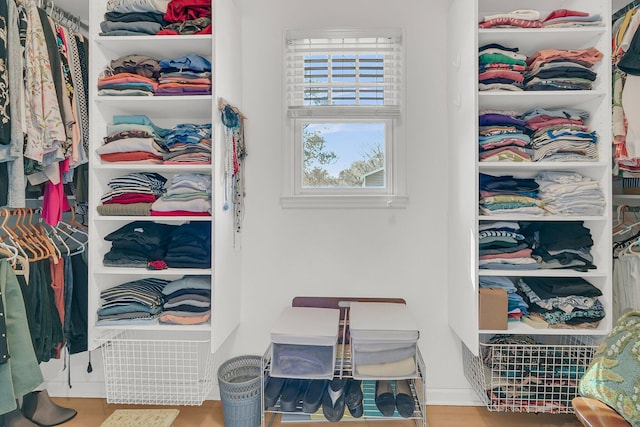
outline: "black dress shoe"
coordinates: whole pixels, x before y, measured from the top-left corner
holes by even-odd
[[[345,399],[345,403],[350,413],[353,417],[358,418],[363,415],[363,394],[361,386],[361,380],[350,380],[346,393]]]
[[[265,385],[264,393],[264,397],[265,409],[269,407],[273,407],[276,403],[282,392],[286,380],[285,378],[269,377]]]
[[[305,392],[303,397],[302,410],[305,413],[315,413],[319,408],[322,403],[322,399],[328,384],[328,380],[311,380]]]
[[[325,393],[323,395],[322,404],[323,414],[328,421],[335,422],[340,421],[344,414],[347,379],[345,378],[333,378],[326,389]]]
[[[287,379],[284,386],[280,399],[281,407],[282,411],[289,412],[295,412],[305,390],[303,387],[308,385],[308,381],[300,379]]]
[[[393,416],[395,409],[395,399],[391,385],[390,381],[386,380],[378,380],[376,383],[375,402],[378,409],[383,415],[388,417]]]
[[[412,416],[415,410],[415,402],[411,391],[410,386],[407,380],[396,380],[396,407],[399,414],[403,417],[408,418]]]

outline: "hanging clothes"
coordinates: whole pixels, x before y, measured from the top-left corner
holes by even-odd
[[[21,207],[25,205],[25,182],[23,161],[24,131],[24,116],[25,112],[24,101],[23,70],[24,60],[20,32],[18,23],[22,18],[14,1],[1,0],[7,5],[6,36],[6,56],[0,55],[7,68],[8,85],[6,89],[9,97],[9,112],[10,144],[0,144],[0,170],[4,179],[0,179],[0,193],[5,195],[0,200],[0,205],[6,205],[12,207]]]
[[[614,22],[614,28],[612,40],[613,92],[612,116],[614,144],[614,174],[623,178],[636,178],[640,169],[640,122],[637,117],[639,106],[635,99],[640,89],[640,63],[636,57],[640,51],[640,15],[636,6],[628,10]]]
[[[0,182],[0,206],[24,207],[26,203],[26,187],[30,190],[29,197],[34,198],[42,196],[41,184],[48,183],[55,185],[71,183],[75,178],[75,168],[88,162],[88,41],[65,25],[61,24],[33,1],[2,0],[0,4],[0,60],[5,66],[0,68],[0,177],[5,177]],[[55,192],[57,199],[45,200],[45,204],[51,204],[48,212],[56,211],[56,206],[65,206],[64,192]],[[60,219],[60,215],[47,218],[48,224],[55,225]],[[69,168],[61,174],[60,165],[69,158]],[[81,185],[81,200],[86,200],[86,185]],[[74,191],[74,186],[68,186],[66,191]],[[29,186],[25,185],[27,177]]]
[[[8,68],[5,66],[0,66],[0,144],[8,146],[11,142],[11,132],[9,94],[9,88],[8,79],[9,81]],[[7,0],[0,0],[0,58],[5,58],[5,65],[8,52],[8,42],[7,38],[9,13]]]
[[[6,335],[9,353],[9,363],[0,364],[0,414],[4,414],[17,408],[16,399],[32,391],[44,381],[31,341],[29,328],[21,289],[15,274],[6,259],[0,259],[0,292],[3,304],[8,309],[4,312],[6,320]]]

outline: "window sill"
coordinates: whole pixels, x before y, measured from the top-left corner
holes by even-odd
[[[349,209],[360,208],[371,209],[375,208],[402,209],[407,207],[409,200],[407,196],[364,195],[363,195],[300,195],[296,196],[282,196],[280,200],[282,208],[289,209],[319,209],[328,208]]]

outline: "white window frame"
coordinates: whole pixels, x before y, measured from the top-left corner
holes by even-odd
[[[382,37],[388,34],[393,34],[403,38],[400,30],[322,30],[304,31],[294,30],[285,32],[284,37],[284,100],[283,185],[281,203],[282,208],[405,208],[409,202],[406,192],[406,154],[404,124],[402,120],[404,116],[404,83],[399,90],[400,104],[389,107],[362,106],[318,106],[290,107],[287,103],[288,98],[287,71],[287,46],[288,40],[299,38],[372,37]],[[326,123],[368,122],[385,124],[385,187],[376,187],[344,188],[340,187],[322,188],[303,187],[302,127],[304,123]],[[401,83],[405,81],[403,68],[400,75]]]

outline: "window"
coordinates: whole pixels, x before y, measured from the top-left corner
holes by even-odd
[[[401,31],[327,31],[308,32],[292,31],[287,34],[286,71],[287,126],[290,135],[285,144],[285,182],[282,200],[283,207],[404,207],[407,201],[404,192],[404,149],[401,116],[402,80],[403,71]]]

